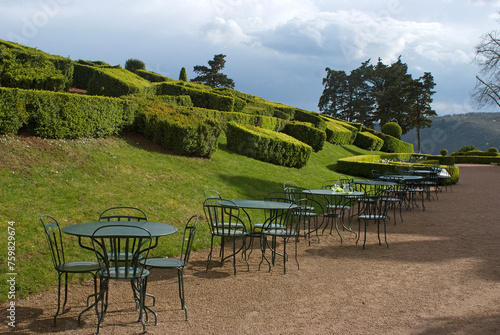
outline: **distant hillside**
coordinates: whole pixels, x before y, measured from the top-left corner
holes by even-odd
[[[464,146],[472,145],[481,150],[486,150],[492,147],[500,148],[500,113],[468,113],[468,114],[445,116],[432,118],[432,127],[421,130],[420,134],[421,146],[421,152],[427,154],[439,154],[442,149],[447,149],[450,154],[459,150]],[[416,152],[417,148],[416,130],[414,129],[401,137],[402,140],[413,144]]]

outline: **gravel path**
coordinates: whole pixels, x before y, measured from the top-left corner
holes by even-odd
[[[319,244],[314,239],[310,246],[302,239],[299,244],[300,271],[292,258],[284,276],[282,266],[277,266],[270,272],[257,270],[260,259],[255,251],[250,259],[250,272],[239,257],[237,275],[233,277],[231,263],[205,271],[207,251],[194,252],[185,279],[189,318],[186,323],[178,298],[175,272],[156,270],[151,276],[148,291],[156,295],[159,324],[148,323],[147,332],[153,334],[419,334],[500,334],[500,207],[500,166],[462,165],[460,169],[460,182],[450,190],[441,192],[438,199],[426,203],[426,210],[416,209],[404,212],[404,223],[388,224],[388,240],[391,248],[379,244],[374,231],[369,233],[365,250],[355,244],[354,239],[346,234],[342,245],[336,235],[324,235]],[[86,314],[81,325],[77,325],[77,314],[84,306],[86,294],[93,289],[90,283],[71,287],[68,302],[69,310],[58,318],[57,328],[52,327],[52,317],[56,308],[56,290],[17,301],[15,332],[21,334],[89,334],[95,332],[96,315]],[[100,334],[138,334],[142,330],[129,295],[124,293],[130,288],[128,283],[112,283],[109,310]],[[0,332],[7,330],[6,307],[4,303],[1,314],[3,322]]]

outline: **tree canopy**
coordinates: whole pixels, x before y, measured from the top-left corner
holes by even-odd
[[[134,72],[137,70],[145,70],[145,63],[138,59],[130,58],[132,59],[128,59],[125,63],[125,69],[130,70],[128,71]]]
[[[413,79],[409,73],[407,64],[403,63],[400,56],[397,61],[390,65],[384,64],[380,58],[375,65],[370,64],[370,60],[363,62],[361,66],[347,74],[346,72],[326,68],[327,75],[323,80],[324,90],[319,100],[318,107],[323,113],[352,122],[358,122],[367,127],[372,127],[377,123],[382,126],[389,122],[395,122],[400,125],[403,134],[414,128],[430,127],[432,121],[428,118],[437,114],[431,107],[434,84],[433,76],[429,72],[417,79]]]
[[[213,88],[219,87],[223,87],[234,88],[235,85],[233,80],[228,78],[225,74],[219,73],[224,67],[226,62],[225,59],[226,55],[220,54],[215,55],[213,60],[208,61],[210,68],[203,66],[198,65],[194,67],[194,72],[198,74],[198,76],[190,81],[197,82],[201,82]]]

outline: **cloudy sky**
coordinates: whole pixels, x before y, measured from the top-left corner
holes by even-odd
[[[123,66],[127,59],[136,58],[144,61],[147,69],[177,79],[182,66],[186,68],[189,80],[197,76],[192,72],[194,65],[205,65],[217,54],[226,54],[226,67],[222,72],[235,81],[237,90],[311,111],[318,111],[317,105],[323,89],[322,80],[326,76],[325,67],[349,72],[368,59],[375,63],[379,57],[388,66],[400,56],[415,79],[430,71],[436,83],[433,107],[439,115],[456,114],[475,111],[470,105],[469,95],[474,86],[478,68],[473,62],[476,46],[481,36],[499,28],[500,1],[489,0],[348,0],[101,0],[0,0],[0,39],[9,40],[73,59],[96,60]]]

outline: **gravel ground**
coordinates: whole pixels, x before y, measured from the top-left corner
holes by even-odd
[[[189,321],[185,322],[178,298],[175,272],[155,270],[149,281],[148,291],[156,295],[159,323],[147,322],[147,333],[158,334],[420,334],[500,334],[500,227],[498,221],[500,210],[500,166],[462,165],[460,169],[460,183],[439,194],[439,200],[426,201],[426,210],[416,209],[404,212],[404,223],[388,224],[389,248],[378,244],[373,224],[370,228],[365,251],[345,232],[343,244],[336,235],[323,235],[319,243],[315,240],[309,245],[302,238],[299,244],[300,270],[292,258],[284,276],[281,264],[276,265],[269,273],[266,268],[258,271],[259,255],[256,249],[249,259],[250,271],[240,257],[237,262],[238,274],[233,276],[231,263],[205,271],[208,250],[194,252],[185,276]],[[85,307],[85,297],[93,290],[90,282],[70,287],[68,310],[58,318],[57,328],[52,325],[57,296],[55,290],[17,301],[15,329],[7,327],[6,304],[2,304],[0,333],[12,331],[21,334],[90,334],[96,332],[96,315],[86,314],[81,324],[77,325],[77,314]],[[143,333],[129,293],[129,283],[112,283],[109,309],[100,334],[132,334]]]

